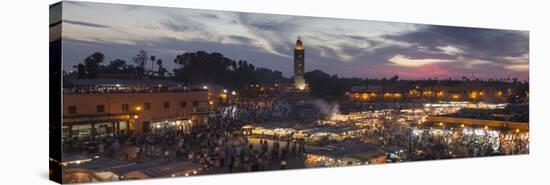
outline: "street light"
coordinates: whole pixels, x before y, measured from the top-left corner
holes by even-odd
[[[135,111],[141,111],[141,107],[139,106],[138,105],[135,109],[137,110]]]

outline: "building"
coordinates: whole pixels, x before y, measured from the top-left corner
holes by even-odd
[[[210,84],[211,85],[205,85],[195,86],[194,89],[198,89],[207,90],[208,92],[208,104],[212,107],[226,106],[234,103],[239,100],[237,91],[218,85],[214,85]]]
[[[385,85],[353,86],[347,94],[351,100],[360,101],[444,101],[459,101],[482,102],[495,102],[493,103],[508,102],[512,98],[520,99],[523,101],[528,101],[528,91],[520,92],[517,90],[520,89],[519,85],[510,83],[504,84],[487,84],[470,82],[471,83],[455,84],[423,85],[421,84],[405,84]]]
[[[65,79],[63,87],[63,138],[85,138],[93,140],[105,136],[126,133],[143,133],[160,131],[168,129],[189,129],[192,125],[206,122],[212,108],[209,104],[208,90],[198,89],[188,89],[181,84],[168,80],[122,80],[100,79]]]
[[[298,39],[295,46],[294,53],[294,85],[296,89],[302,90],[306,89],[307,84],[306,83],[304,78],[305,60],[304,52],[305,52],[303,47],[302,42],[298,36]]]

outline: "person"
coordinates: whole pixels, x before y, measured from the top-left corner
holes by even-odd
[[[168,149],[166,149],[163,154],[163,158],[168,161],[170,161],[170,150]]]
[[[230,159],[228,166],[231,174],[232,172],[233,174],[233,169],[235,161],[235,157],[233,156],[231,156]]]
[[[136,163],[140,163],[143,157],[145,150],[145,146],[143,145],[140,146],[142,147],[138,147],[137,151]]]
[[[117,154],[120,148],[120,145],[118,139],[116,139],[113,141],[112,148],[112,155],[110,155],[114,158],[117,158]]]
[[[296,139],[293,143],[291,150],[292,154],[295,155],[296,155],[296,147],[297,143]]]
[[[286,160],[288,155],[288,149],[287,148],[289,147],[284,147],[281,152],[281,159]]]
[[[105,148],[105,143],[103,141],[100,141],[99,145],[98,143],[98,152],[100,156],[104,156]]]
[[[287,165],[287,164],[286,160],[283,159],[280,164],[281,165],[281,169],[284,169],[282,170],[286,169]]]
[[[268,149],[269,146],[267,141],[264,141],[262,145],[262,154],[263,154],[267,153]]]
[[[305,153],[305,141],[306,140],[302,139],[300,141],[300,149],[301,147],[300,151],[301,153]]]

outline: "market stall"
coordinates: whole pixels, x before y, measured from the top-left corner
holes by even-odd
[[[387,158],[386,153],[382,151],[380,147],[372,144],[342,142],[322,147],[312,149],[307,152],[305,161],[306,167],[327,167],[350,166],[354,165],[375,164],[385,163]]]
[[[161,160],[157,160],[144,163],[142,163],[121,167],[113,168],[111,171],[117,175],[122,179],[142,179],[164,177],[169,177],[188,176],[195,175],[199,173],[204,170],[202,165],[196,164],[188,161],[182,162],[169,162]]]

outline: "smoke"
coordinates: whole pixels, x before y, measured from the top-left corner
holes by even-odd
[[[329,103],[321,99],[317,99],[312,102],[312,103],[319,109],[321,113],[332,120],[344,120],[345,118],[345,116],[341,114],[339,108],[339,104],[335,102],[329,104]]]

